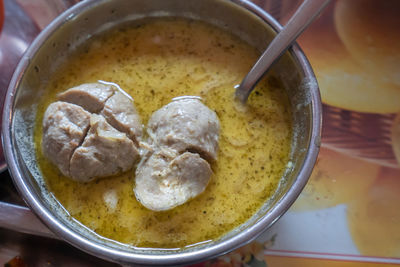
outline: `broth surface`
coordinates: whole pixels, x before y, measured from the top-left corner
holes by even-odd
[[[46,87],[44,96],[39,104],[35,133],[38,163],[49,189],[72,216],[97,233],[105,237],[140,247],[174,248],[216,239],[249,219],[275,191],[289,159],[292,133],[289,100],[279,81],[272,73],[263,79],[250,97],[246,107],[234,102],[234,86],[240,83],[259,55],[257,51],[238,38],[216,27],[200,22],[182,19],[159,19],[148,20],[114,29],[93,38],[58,68]],[[42,122],[44,111],[50,103],[56,100],[56,94],[76,85],[101,80],[117,83],[134,98],[135,104],[145,126],[153,112],[171,101],[173,97],[185,95],[197,95],[202,97],[204,103],[218,114],[221,125],[218,160],[212,167],[214,173],[206,190],[198,197],[181,206],[165,212],[156,212],[146,209],[136,200],[133,192],[135,168],[124,174],[87,183],[79,183],[63,176],[43,155],[41,150]]]

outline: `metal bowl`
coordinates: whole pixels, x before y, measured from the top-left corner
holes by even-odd
[[[36,161],[33,132],[38,101],[48,79],[53,73],[55,68],[65,60],[74,48],[83,43],[93,35],[118,24],[147,17],[179,16],[205,21],[227,30],[240,37],[262,52],[281,26],[268,14],[250,2],[239,0],[145,0],[99,0],[81,2],[57,17],[35,40],[25,53],[14,74],[8,90],[4,106],[2,129],[4,150],[10,173],[21,195],[33,211],[56,235],[77,247],[89,253],[105,259],[123,264],[160,265],[181,265],[205,260],[226,253],[251,241],[279,219],[297,198],[309,178],[319,150],[321,119],[321,103],[316,79],[308,62],[301,50],[296,44],[273,66],[282,80],[292,106],[293,130],[292,145],[289,164],[273,197],[264,204],[257,213],[245,223],[218,239],[206,244],[174,250],[152,249],[137,248],[110,240],[97,235],[69,216],[67,212],[46,188]]]

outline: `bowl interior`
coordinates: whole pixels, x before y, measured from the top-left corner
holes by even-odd
[[[33,134],[37,104],[47,81],[59,64],[63,62],[74,49],[95,34],[121,23],[147,17],[176,16],[202,20],[227,30],[240,37],[260,51],[264,50],[280,27],[274,20],[251,4],[241,1],[241,6],[231,1],[215,0],[190,1],[176,0],[146,0],[114,1],[100,0],[80,3],[56,19],[35,41],[23,58],[10,85],[9,92],[14,92],[8,99],[7,110],[9,118],[6,133],[9,137],[11,144],[10,149],[6,151],[10,169],[16,184],[26,201],[45,223],[55,232],[79,248],[98,256],[123,263],[133,262],[143,264],[182,264],[212,257],[233,249],[250,241],[279,218],[294,201],[307,181],[315,160],[318,145],[315,141],[319,133],[319,98],[317,85],[312,72],[305,58],[296,46],[291,49],[273,66],[283,82],[291,103],[293,122],[293,133],[290,160],[277,191],[249,221],[219,239],[210,243],[176,250],[142,249],[122,244],[100,237],[72,218],[68,214],[47,189],[36,161]]]

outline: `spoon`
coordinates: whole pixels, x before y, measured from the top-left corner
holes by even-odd
[[[240,85],[236,88],[235,95],[242,103],[246,102],[248,97],[256,85],[262,77],[269,69],[274,62],[283,54],[296,39],[328,4],[330,0],[305,0],[282,30],[278,33],[258,60],[243,80]]]

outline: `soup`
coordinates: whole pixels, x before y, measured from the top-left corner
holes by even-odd
[[[138,247],[177,248],[217,239],[249,219],[275,191],[288,163],[292,135],[290,103],[281,83],[272,72],[260,82],[245,106],[234,101],[234,86],[239,84],[259,55],[257,51],[235,36],[216,27],[197,21],[174,18],[154,18],[109,30],[94,37],[81,47],[63,64],[57,69],[47,85],[38,110],[35,131],[35,142],[39,166],[49,189],[71,216],[101,236]],[[116,83],[134,98],[135,106],[145,126],[152,113],[178,96],[189,95],[200,96],[204,104],[217,113],[221,125],[218,160],[212,164],[213,175],[206,189],[202,194],[188,202],[169,211],[157,212],[146,209],[136,199],[133,192],[135,168],[123,174],[86,183],[80,183],[63,176],[60,171],[45,158],[41,150],[42,122],[44,112],[50,103],[56,100],[56,94],[77,85],[102,80]]]

